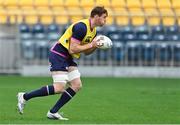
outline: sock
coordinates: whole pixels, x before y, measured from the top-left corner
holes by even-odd
[[[50,95],[56,94],[54,92],[54,86],[52,85],[48,85],[50,86],[45,86],[37,90],[32,91],[28,93],[25,93],[24,96],[23,96],[26,101],[27,101],[32,98],[36,97],[40,97]]]
[[[51,113],[55,113],[58,112],[59,109],[69,101],[70,101],[75,94],[76,94],[74,90],[69,87],[69,88],[66,89],[65,92],[63,92],[61,97],[56,103],[52,109],[50,111]]]

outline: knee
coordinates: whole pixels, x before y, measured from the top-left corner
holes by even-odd
[[[82,87],[82,83],[80,82],[76,82],[71,84],[71,88],[76,92],[78,92]]]
[[[57,94],[62,93],[64,91],[65,87],[65,85],[61,83],[55,83],[53,84],[54,88],[54,92]]]

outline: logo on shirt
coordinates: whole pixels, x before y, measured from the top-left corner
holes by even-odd
[[[87,36],[87,38],[85,40],[86,44],[87,43],[91,42],[92,37],[91,36]]]
[[[65,38],[64,43],[68,43],[68,40],[66,39]]]

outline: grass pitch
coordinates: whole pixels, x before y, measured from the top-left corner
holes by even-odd
[[[66,117],[67,117],[71,120],[67,121],[50,120],[46,118],[46,114],[48,110],[52,107],[59,97],[59,95],[50,96],[42,98],[36,98],[29,101],[26,106],[23,115],[18,114],[16,110],[16,106],[17,102],[16,95],[19,91],[29,91],[51,83],[51,78],[47,77],[31,77],[9,76],[0,76],[0,123],[3,124],[70,124],[173,124],[180,124],[180,79],[168,79],[146,78],[82,78],[83,84],[83,88],[68,104],[63,107],[62,111]]]

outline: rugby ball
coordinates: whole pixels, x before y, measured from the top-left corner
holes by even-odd
[[[111,48],[113,44],[110,38],[104,35],[98,35],[96,38],[98,41],[100,45],[103,45],[99,48],[102,49],[107,49]]]

